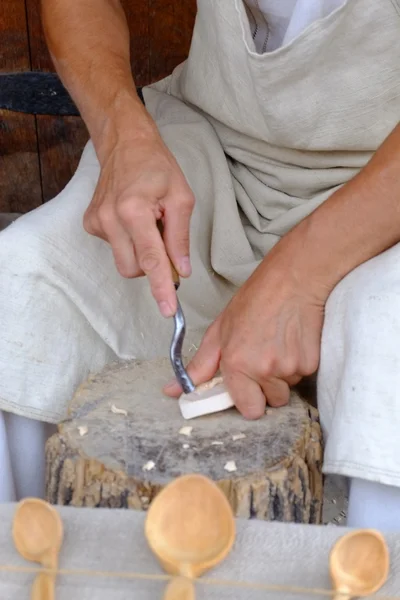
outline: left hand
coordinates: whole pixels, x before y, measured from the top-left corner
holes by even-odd
[[[265,259],[207,331],[196,355],[187,368],[196,386],[208,381],[220,370],[227,388],[236,406],[245,418],[256,419],[264,415],[266,403],[275,407],[285,405],[289,399],[291,386],[299,382],[302,377],[314,373],[318,368],[324,307],[328,293],[324,286],[301,275],[294,265],[299,256],[297,247],[293,252],[288,252],[278,244]],[[170,396],[178,396],[183,392],[176,382],[163,390]]]

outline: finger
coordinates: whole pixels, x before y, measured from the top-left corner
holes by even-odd
[[[85,212],[83,218],[83,226],[86,232],[90,235],[92,235],[104,240],[107,241],[107,238],[100,224],[100,222],[96,215],[96,213],[90,206]]]
[[[110,233],[108,233],[108,241],[111,246],[116,267],[121,276],[127,278],[134,278],[143,275],[143,271],[139,267],[136,258],[132,241],[129,235],[118,222]]]
[[[98,209],[102,206],[104,198],[101,192],[102,186],[102,180],[101,175],[98,181],[92,198],[90,203],[85,212],[83,218],[83,225],[86,232],[99,238],[107,241],[106,235],[103,230],[102,224],[99,218]]]
[[[240,412],[246,419],[253,420],[258,419],[265,414],[266,399],[262,389],[258,383],[244,374],[239,372],[231,373],[224,372],[222,360],[221,362],[221,370],[224,380],[224,382],[235,405]]]
[[[190,251],[190,243],[189,239],[190,233],[190,221],[194,204],[194,196],[189,188],[172,198],[170,203],[165,202],[167,208],[164,214],[164,241],[169,255],[179,274],[183,277],[187,277],[191,274]]]
[[[137,263],[131,238],[120,222],[112,205],[108,203],[104,203],[99,207],[89,207],[84,216],[84,226],[86,230],[93,235],[102,239],[111,245],[115,263],[117,269],[122,276],[128,278],[136,277],[143,274]]]
[[[290,387],[292,387],[296,385],[302,380],[302,376],[298,375],[293,375],[289,377],[285,377],[285,379]]]
[[[172,279],[170,261],[167,255],[165,246],[156,224],[156,218],[149,205],[148,209],[137,212],[134,202],[120,210],[122,222],[133,241],[134,249],[138,266],[148,277],[153,296],[157,302],[161,313],[165,317],[170,317],[174,315],[177,309],[176,293]]]
[[[221,353],[219,339],[219,326],[215,322],[206,333],[196,354],[188,365],[187,371],[193,382],[196,386],[206,382],[212,379],[218,371]],[[182,394],[182,389],[176,380],[165,386],[164,391],[168,396],[177,397]]]
[[[278,407],[286,405],[288,403],[290,396],[290,390],[289,386],[287,382],[281,379],[277,378],[272,378],[260,384],[266,399],[267,403],[272,407]]]

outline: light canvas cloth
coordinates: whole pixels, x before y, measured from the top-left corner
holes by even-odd
[[[236,539],[232,551],[222,563],[202,576],[196,584],[196,600],[322,600],[326,600],[327,596],[320,594],[267,591],[226,585],[213,586],[202,584],[202,580],[213,578],[222,581],[240,581],[252,584],[263,584],[331,590],[332,586],[329,573],[329,554],[334,543],[350,530],[344,528],[276,523],[254,520],[236,520]],[[57,507],[63,522],[65,533],[58,567],[65,569],[80,569],[113,572],[131,572],[160,575],[164,573],[149,548],[143,533],[145,514],[139,511],[96,508]],[[128,600],[162,600],[166,582],[140,579],[119,579],[92,577],[85,575],[62,575],[57,578],[56,600]],[[34,566],[18,556],[12,542],[11,525],[16,505],[2,505],[0,509],[0,564],[28,567]],[[390,573],[387,581],[374,598],[398,597],[400,593],[400,534],[390,533],[384,535],[390,552]],[[0,597],[6,600],[28,600],[33,579],[33,574],[0,572]]]
[[[187,348],[193,350],[207,327],[278,239],[349,179],[366,163],[378,146],[400,120],[400,92],[400,6],[393,0],[351,0],[315,23],[285,47],[262,55],[256,52],[242,0],[200,0],[189,59],[167,79],[144,90],[145,99],[163,137],[180,164],[196,197],[191,236],[193,276],[182,284],[180,296],[188,323]],[[77,387],[89,374],[115,358],[149,358],[167,355],[173,324],[160,318],[146,279],[124,280],[117,273],[109,246],[84,232],[81,219],[95,188],[100,169],[92,146],[89,142],[73,180],[56,199],[17,221],[0,235],[0,409],[54,423],[65,417],[67,405]],[[321,417],[327,440],[325,471],[370,479],[400,485],[398,457],[400,452],[400,418],[398,353],[400,248],[396,247],[352,272],[335,290],[328,302],[319,376],[319,398]]]

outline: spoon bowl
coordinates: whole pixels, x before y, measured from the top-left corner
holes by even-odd
[[[197,577],[223,560],[231,550],[235,537],[235,523],[232,510],[225,496],[215,483],[202,475],[195,474],[179,477],[163,489],[155,498],[149,508],[145,525],[145,534],[150,547],[159,560],[165,571],[171,574],[191,578]]]
[[[333,547],[330,554],[330,573],[334,588],[337,593],[335,600],[348,598],[368,596],[378,591],[386,581],[389,573],[389,552],[384,538],[380,532],[370,529],[353,530],[338,540]]]
[[[57,565],[57,558],[61,545],[63,537],[63,527],[61,519],[56,509],[46,502],[36,498],[28,498],[19,503],[14,516],[13,522],[12,533],[15,546],[21,556],[27,560],[41,563],[45,568],[55,568]]]

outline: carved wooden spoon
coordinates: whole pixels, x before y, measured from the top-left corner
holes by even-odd
[[[389,573],[389,552],[384,538],[378,531],[366,529],[358,529],[350,532],[338,540],[333,547],[330,554],[330,574],[336,594],[333,600],[349,600],[355,597],[362,597],[372,595],[381,588],[386,581]]]
[[[61,547],[63,536],[63,527],[61,519],[55,508],[46,502],[35,498],[27,498],[19,503],[14,516],[12,534],[17,551],[27,560],[40,563],[44,568],[54,570],[58,569],[58,555]],[[32,600],[55,600],[55,583],[56,575],[48,573],[39,573],[34,582],[31,596]]]
[[[235,537],[235,523],[232,510],[225,496],[215,483],[201,475],[194,474],[180,477],[164,488],[153,501],[148,511],[145,526],[145,534],[150,547],[168,573],[179,576],[172,580],[167,587],[164,600],[194,600],[195,596],[192,579],[196,578],[225,559],[233,545]]]

